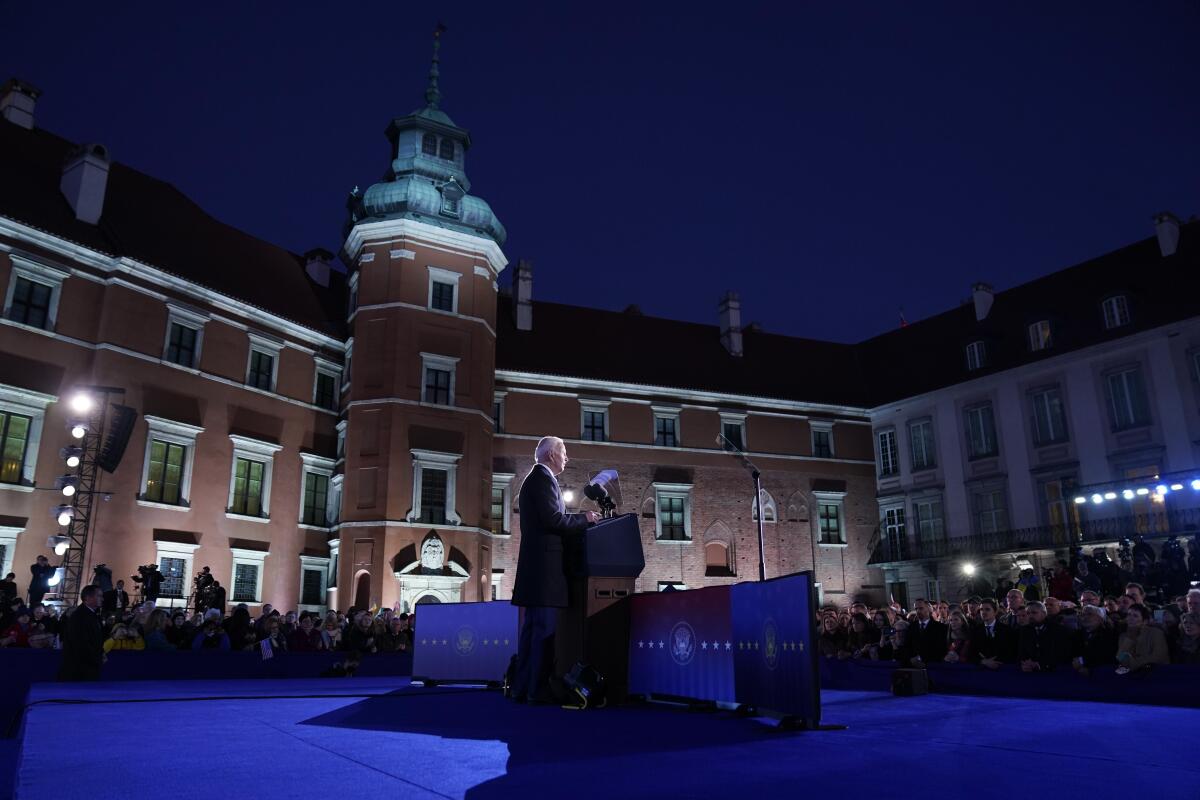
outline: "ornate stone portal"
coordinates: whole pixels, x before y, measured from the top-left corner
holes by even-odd
[[[419,560],[405,566],[394,574],[399,584],[401,611],[411,612],[416,603],[424,598],[428,601],[432,599],[445,603],[460,602],[462,593],[462,588],[470,576],[468,571],[457,562],[447,559],[445,545],[436,532],[430,531],[421,544]]]

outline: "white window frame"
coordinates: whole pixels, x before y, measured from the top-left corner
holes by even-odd
[[[967,367],[968,371],[976,371],[983,368],[987,365],[987,354],[986,343],[982,340],[977,340],[970,343],[966,346],[966,351]]]
[[[185,562],[182,579],[182,598],[172,598],[160,597],[155,604],[160,607],[185,607],[188,601],[190,585],[189,581],[194,574],[194,554],[200,544],[194,544],[158,541],[156,539],[155,544],[156,550],[155,565],[161,567],[163,557],[182,558]]]
[[[340,462],[345,459],[346,447],[346,439],[348,420],[343,418],[335,425],[336,435],[336,462]]]
[[[336,591],[338,578],[337,571],[340,566],[339,562],[340,548],[340,538],[331,538],[327,543],[330,549],[330,571],[327,585],[327,589],[331,591]]]
[[[457,365],[460,359],[456,357],[421,352],[420,356],[422,364],[421,375],[421,400],[422,404],[438,407],[455,407],[456,389],[456,379]],[[427,382],[426,375],[429,369],[446,371],[450,373],[448,400],[447,404],[434,403],[427,398],[426,393]]]
[[[436,313],[458,315],[460,289],[459,284],[461,277],[461,273],[446,269],[428,265],[427,309]],[[452,305],[449,311],[433,308],[433,286],[435,282],[451,284],[453,288]]]
[[[596,440],[584,438],[584,424],[586,412],[603,414],[603,439],[600,443],[611,442],[610,429],[610,418],[609,409],[612,401],[589,399],[580,399],[580,440],[586,442],[596,442]]]
[[[32,261],[14,253],[10,253],[11,265],[11,273],[3,310],[3,318],[7,321],[30,328],[34,327],[9,320],[17,279],[22,278],[50,288],[51,292],[47,310],[47,323],[45,328],[35,328],[39,330],[52,331],[56,330],[57,316],[63,280],[71,276],[69,272]]]
[[[203,336],[205,326],[210,317],[204,314],[173,303],[167,303],[168,315],[164,339],[162,355],[162,361],[168,364],[198,372],[202,354]],[[194,353],[194,362],[190,365],[183,365],[169,360],[168,356],[170,345],[171,333],[173,325],[177,325],[193,330],[196,334]]]
[[[1000,533],[1011,530],[1011,515],[1008,503],[1008,494],[1005,488],[1001,486],[989,486],[974,488],[969,494],[970,510],[976,535],[982,535]],[[982,524],[982,511],[978,508],[977,498],[985,494],[998,494],[1001,499],[1001,505],[999,509],[995,508],[989,509],[987,513],[991,514],[993,527],[991,530],[985,531]],[[995,527],[995,516],[998,511],[1002,511],[1005,519],[1005,527]]]
[[[898,503],[893,502],[881,507],[880,512],[881,536],[884,542],[889,543],[893,541],[893,529],[899,527],[899,539],[903,541],[907,550],[908,522],[909,522],[907,510],[902,502]],[[898,524],[893,520],[889,520],[889,514],[893,514],[898,511],[902,518]]]
[[[843,548],[848,547],[848,540],[846,528],[845,505],[846,492],[822,491],[814,491],[813,494],[816,513],[812,515],[816,527],[813,533],[819,547],[828,547]],[[839,542],[822,542],[820,524],[820,505],[834,505],[838,506]]]
[[[1069,440],[1069,432],[1067,426],[1067,413],[1061,387],[1054,385],[1039,387],[1030,392],[1029,398],[1032,409],[1033,430],[1034,442],[1037,447],[1063,443]],[[1051,393],[1056,394],[1062,412],[1061,419],[1062,429],[1058,437],[1052,437],[1043,439],[1039,437],[1038,414],[1040,406],[1045,412],[1047,421],[1051,421],[1050,405],[1046,398]]]
[[[350,388],[351,374],[351,366],[354,343],[354,338],[350,337],[347,341],[345,359],[342,367],[340,392],[344,394]]]
[[[673,406],[659,406],[651,405],[652,421],[651,442],[657,447],[666,447],[677,448],[682,447],[680,419],[681,409]],[[657,429],[659,419],[671,419],[674,423],[675,445],[659,445],[657,439],[658,434]]]
[[[0,561],[0,578],[11,572],[16,572],[12,569],[15,558],[15,551],[18,537],[26,528],[11,526],[0,526],[0,545],[5,548],[4,556]]]
[[[931,417],[907,421],[910,455],[910,467],[913,472],[923,471],[936,468],[938,462],[937,445],[936,447],[937,437]],[[920,467],[916,463],[917,448],[914,439],[914,429],[927,425],[933,438],[929,448],[925,447],[924,441],[922,441],[922,450],[931,449],[932,451],[925,454],[927,459]]]
[[[406,520],[412,523],[429,524],[420,522],[421,512],[421,490],[424,469],[435,469],[447,471],[446,504],[446,525],[461,525],[461,520],[456,511],[456,491],[458,462],[463,458],[461,454],[448,453],[418,449],[411,449],[413,478],[412,487],[412,507],[406,516]]]
[[[996,457],[999,453],[999,433],[996,422],[995,410],[991,401],[969,405],[963,410],[964,422],[964,439],[967,446],[967,452],[968,460],[975,460]],[[991,446],[987,451],[978,453],[973,452],[971,429],[971,418],[973,414],[981,413],[985,408],[990,412],[991,422]],[[980,433],[986,433],[982,424],[982,416],[980,416]]]
[[[833,432],[834,422],[822,420],[809,420],[810,434],[810,449],[814,457],[817,457],[815,444],[816,440],[816,433],[821,432],[827,434],[829,443],[829,455],[820,457],[834,458],[836,455]]]
[[[347,283],[347,319],[352,319],[358,309],[359,270],[355,270],[349,277]]]
[[[1146,427],[1153,422],[1150,405],[1151,400],[1148,390],[1145,373],[1142,364],[1138,363],[1107,371],[1103,377],[1105,394],[1107,398],[1111,420],[1111,426],[1114,431],[1123,431]],[[1144,405],[1145,419],[1137,419],[1128,377],[1132,374],[1136,374],[1140,380],[1141,397]],[[1125,400],[1124,409],[1130,420],[1126,425],[1119,425],[1117,400],[1113,392],[1113,379],[1120,379]]]
[[[776,502],[770,492],[763,488],[760,492],[762,502],[761,504],[765,511],[763,519],[763,524],[775,524],[778,520],[778,515]],[[760,504],[758,500],[752,500],[751,517],[751,521],[757,521],[758,517],[758,510]]]
[[[254,333],[248,332],[249,343],[246,367],[244,373],[244,382],[247,387],[260,391],[276,392],[280,357],[283,346],[282,342]],[[256,386],[251,386],[249,382],[250,372],[254,352],[270,356],[272,360],[272,367],[271,384],[268,390],[264,390]]]
[[[47,407],[52,403],[57,402],[58,397],[0,383],[0,410],[30,417],[31,421],[27,441],[20,484],[0,484],[0,490],[31,492],[35,489],[34,480]]]
[[[283,447],[277,444],[233,434],[228,434],[233,446],[230,470],[229,488],[225,514],[226,518],[263,523],[270,523],[270,502],[274,457]],[[264,463],[262,502],[263,517],[257,517],[230,512],[234,496],[236,473],[236,464],[238,457]]]
[[[299,529],[327,531],[332,527],[329,510],[333,492],[333,474],[335,466],[335,460],[314,454],[301,452],[300,457],[302,462],[299,503],[297,520]],[[304,503],[304,498],[306,490],[307,477],[309,473],[326,477],[329,481],[326,496],[326,519],[330,524],[322,526],[303,523]]]
[[[331,558],[305,555],[300,555],[300,581],[297,599],[297,607],[299,611],[323,613],[328,607],[329,577]],[[320,605],[303,604],[304,574],[305,570],[315,570],[321,572],[323,592],[326,602]]]
[[[1028,344],[1031,352],[1038,352],[1050,348],[1052,344],[1052,329],[1049,320],[1040,320],[1028,326]]]
[[[505,572],[502,570],[493,569],[490,576],[489,586],[494,597],[490,598],[498,601],[512,599],[504,596],[504,578]]]
[[[1129,324],[1130,320],[1127,297],[1123,294],[1117,294],[1104,299],[1101,304],[1105,330],[1112,330]]]
[[[742,452],[749,452],[746,421],[747,417],[746,413],[724,412],[719,412],[720,424],[719,431],[723,437],[726,425],[734,425],[740,428]],[[721,448],[725,449],[726,445],[722,442]]]
[[[329,489],[329,496],[327,502],[327,517],[330,523],[331,528],[335,527],[341,522],[341,506],[343,495],[343,488],[344,474],[340,473],[334,475],[330,478]]]
[[[232,605],[242,604],[253,605],[262,605],[262,589],[265,570],[265,560],[269,553],[265,551],[237,548],[230,548],[232,556],[231,572],[228,587],[228,602]],[[257,567],[255,594],[255,600],[238,600],[234,598],[237,568],[239,564],[253,565]]]
[[[693,541],[692,522],[692,494],[693,486],[689,484],[653,483],[655,510],[655,541],[664,544],[689,544]],[[682,498],[684,502],[684,539],[662,539],[661,501],[664,497],[669,498]]]
[[[144,415],[147,430],[141,478],[136,503],[141,506],[186,512],[190,510],[191,488],[197,436],[204,432],[205,428],[150,415]],[[147,489],[152,444],[154,439],[186,448],[183,466],[183,477],[180,489],[180,504],[176,505],[152,501],[144,499]]]
[[[506,473],[493,473],[492,480],[492,489],[500,488],[503,492],[503,499],[502,504],[504,521],[501,526],[502,534],[492,534],[507,537],[512,533],[510,524],[512,512],[512,492],[511,488],[515,475]],[[489,495],[489,510],[491,504]]]
[[[944,498],[940,495],[919,496],[912,500],[913,520],[919,546],[923,542],[944,540],[946,536],[946,527]],[[936,521],[939,531],[928,533],[922,529],[921,506],[928,506],[930,510],[929,523]],[[940,514],[935,517],[932,512],[934,504],[941,508]]]
[[[317,405],[319,377],[325,375],[334,378],[334,388],[333,397],[335,405],[331,410],[336,412],[341,395],[342,377],[343,367],[334,362],[318,357],[314,357],[315,366],[312,397],[312,404]]]
[[[498,406],[498,416],[493,420],[494,430],[501,433],[505,432],[504,419],[506,415],[506,400],[507,392],[501,391],[496,391],[493,395],[493,412]]]
[[[878,464],[878,474],[880,478],[887,478],[900,474],[900,468],[898,444],[895,426],[876,430],[876,445]],[[884,447],[884,437],[890,437],[891,446],[890,449]]]

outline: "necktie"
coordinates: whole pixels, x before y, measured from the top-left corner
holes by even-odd
[[[987,632],[989,639],[994,638],[994,628],[991,624],[987,628]]]

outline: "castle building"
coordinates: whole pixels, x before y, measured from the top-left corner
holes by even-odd
[[[620,472],[621,510],[639,514],[647,565],[638,590],[715,585],[758,577],[760,513],[767,577],[814,569],[825,602],[875,601],[929,576],[934,551],[913,548],[929,539],[936,492],[942,540],[981,522],[987,487],[1005,480],[1008,520],[1031,522],[1024,509],[1071,458],[1100,454],[1091,441],[1021,455],[1007,437],[1025,436],[1024,404],[1062,408],[1030,394],[1051,374],[1076,375],[1075,352],[1086,352],[1098,386],[1112,386],[1109,350],[1154,353],[1154,386],[1174,411],[1158,416],[1146,447],[1160,443],[1174,465],[1196,465],[1194,418],[1178,401],[1197,342],[1193,311],[1179,300],[1167,310],[1130,275],[1125,310],[1137,323],[1093,338],[1070,333],[1078,320],[1037,290],[1002,292],[973,324],[963,308],[855,346],[789,337],[744,324],[737,294],[720,299],[713,326],[534,300],[532,266],[516,264],[510,291],[500,292],[506,230],[467,177],[470,135],[442,110],[436,49],[423,106],[387,125],[390,165],[382,181],[350,196],[339,270],[326,248],[298,255],[216,221],[170,185],[123,165],[98,144],[74,144],[36,126],[37,89],[13,79],[0,93],[0,381],[0,568],[28,581],[27,567],[57,533],[55,480],[70,472],[60,457],[72,418],[65,399],[78,387],[116,386],[139,416],[121,464],[99,480],[84,569],[106,563],[119,577],[153,561],[167,577],[164,602],[185,605],[195,571],[209,565],[233,602],[306,610],[508,599],[520,544],[517,497],[541,435],[562,436],[572,460],[560,482],[585,509],[582,488],[602,468]],[[1051,350],[1017,358],[1007,341],[1016,322],[1032,338],[1035,311],[1049,319]],[[960,449],[988,435],[972,410],[987,400],[1003,433],[1002,458]],[[1145,464],[1101,457],[1078,476],[1091,482]],[[1196,280],[1189,231],[1168,268],[1183,282]],[[943,363],[960,337],[982,366],[960,374]],[[1099,419],[1102,395],[1074,404],[1078,381],[1069,384],[1073,411]],[[737,447],[762,471],[759,497]],[[1123,430],[1112,434],[1116,448],[1142,446]],[[914,461],[913,441],[937,454]],[[1193,444],[1171,443],[1185,429]]]

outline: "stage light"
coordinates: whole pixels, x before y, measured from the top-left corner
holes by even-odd
[[[1121,493],[1125,500],[1130,500],[1135,497],[1135,493],[1131,489],[1126,489]]]
[[[1104,499],[1109,500],[1115,500],[1117,496],[1116,492],[1109,491],[1104,494]]]
[[[1087,497],[1082,495],[1074,497],[1074,504],[1083,504],[1087,502]]]
[[[65,460],[66,464],[69,468],[77,468],[81,462],[82,456],[84,452],[82,447],[75,446],[70,446],[60,449],[60,456]]]
[[[1143,496],[1148,495],[1150,490],[1145,487],[1141,487],[1136,490],[1136,494],[1139,496]]]
[[[62,579],[62,569],[60,568],[55,571],[54,576],[51,576],[47,582],[47,586],[53,587],[58,586]]]
[[[51,510],[60,526],[66,526],[70,524],[75,514],[75,508],[69,505],[60,505]]]
[[[1163,496],[1167,494],[1169,490],[1167,486],[1163,484],[1159,484],[1155,489],[1156,495]]]
[[[91,412],[95,406],[95,402],[91,395],[84,392],[78,392],[70,398],[69,404],[72,410],[78,414],[87,414]]]
[[[1104,499],[1102,495],[1098,493],[1092,495],[1091,499],[1093,503],[1098,505],[1102,503]]]
[[[969,577],[974,575],[976,571],[976,568],[974,564],[969,562],[967,562],[962,565],[962,570],[963,574]]]
[[[562,494],[565,503],[570,503],[574,502],[575,494],[573,490],[565,490]]]
[[[72,437],[82,440],[88,431],[88,424],[84,421],[75,420],[70,423],[70,430]]]
[[[1191,487],[1193,490],[1200,491],[1200,479],[1196,479],[1191,481]]]
[[[1169,488],[1173,491],[1180,491],[1183,489],[1183,485],[1179,483],[1173,483]]]
[[[47,546],[53,550],[54,554],[61,557],[69,550],[71,542],[69,537],[60,535],[56,535],[47,538]]]
[[[63,476],[55,479],[55,488],[61,490],[62,494],[67,497],[71,497],[75,495],[78,489],[80,479],[76,476]]]

